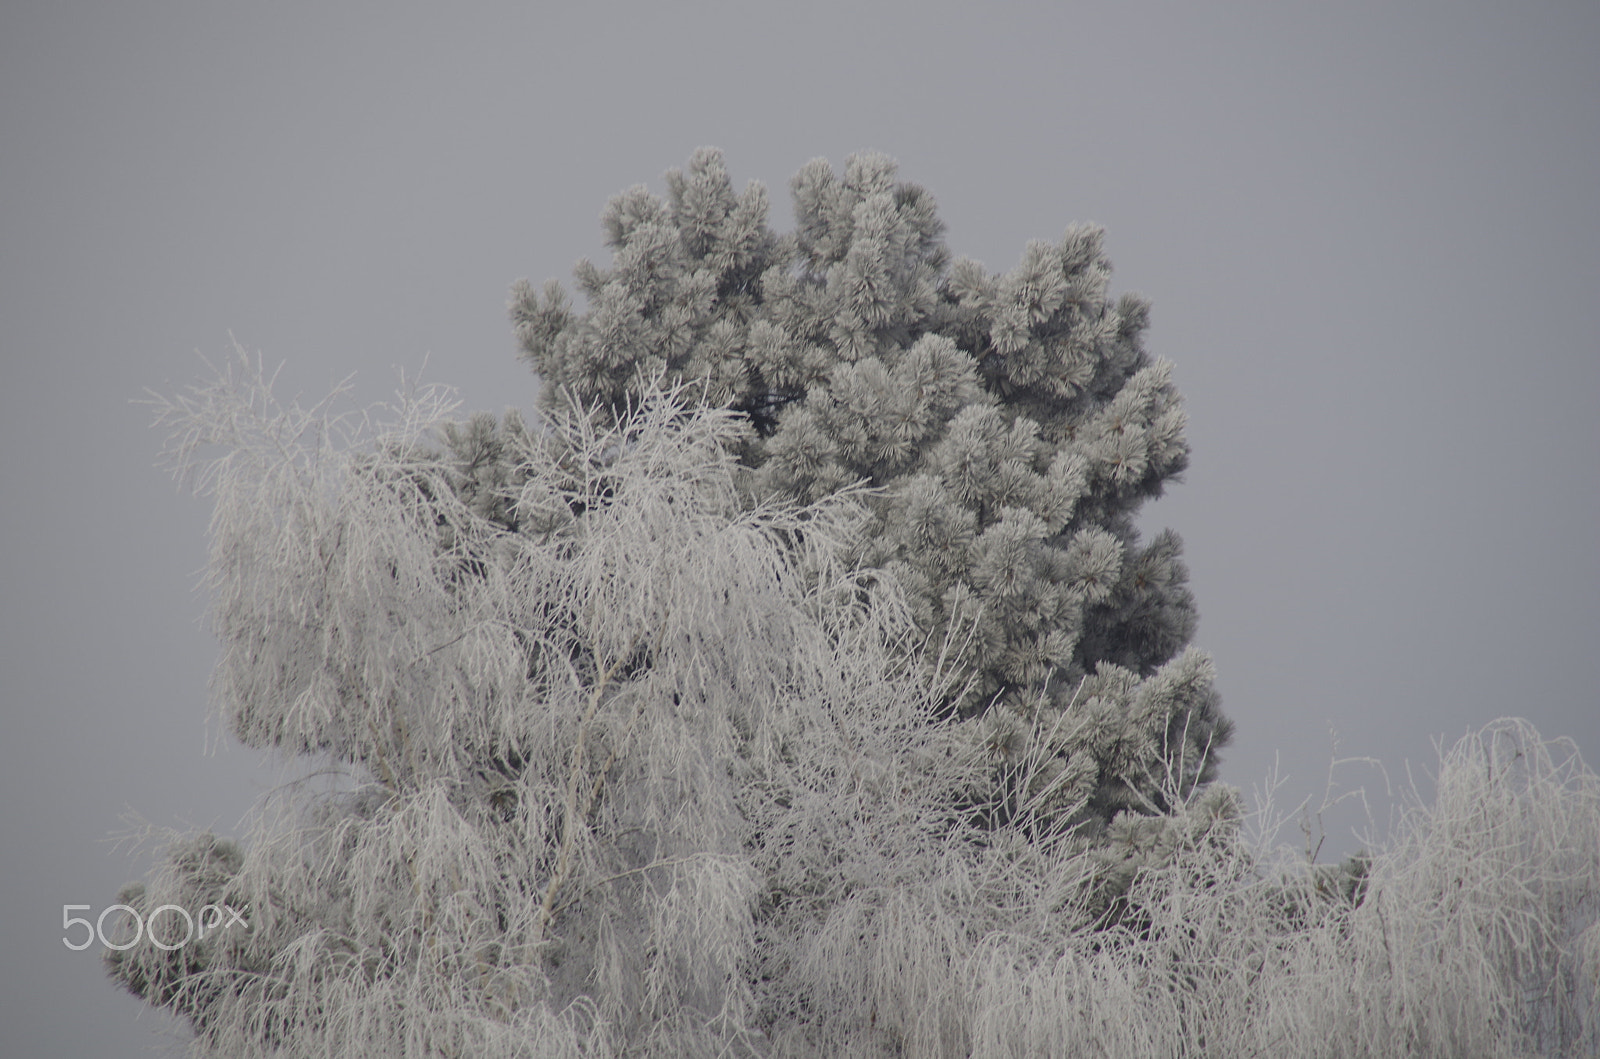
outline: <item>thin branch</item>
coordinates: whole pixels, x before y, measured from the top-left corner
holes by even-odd
[[[580,724],[573,753],[566,802],[562,840],[556,867],[542,903],[539,919],[539,928],[542,935],[554,913],[554,904],[556,896],[566,879],[579,820],[578,795],[583,769],[584,751],[589,728],[597,712],[604,693],[615,673],[633,654],[643,634],[642,630],[627,647],[600,675],[592,691],[586,713]]]

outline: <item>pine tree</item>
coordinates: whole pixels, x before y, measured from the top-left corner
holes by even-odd
[[[1141,344],[1149,306],[1135,295],[1109,299],[1110,266],[1097,227],[1070,227],[1058,243],[1033,242],[1012,271],[995,277],[971,260],[950,261],[932,196],[898,179],[894,162],[878,154],[851,157],[841,178],[821,159],[806,165],[792,182],[796,230],[780,237],[766,226],[767,194],[758,182],[736,195],[719,152],[702,148],[683,171],[668,172],[665,202],[637,187],[611,200],[602,217],[610,268],[579,262],[574,275],[588,307],[577,313],[558,284],[515,286],[511,310],[522,348],[556,404],[570,392],[617,415],[657,378],[700,386],[710,400],[740,411],[754,428],[737,449],[761,496],[810,502],[859,483],[870,485],[873,522],[856,559],[900,584],[928,641],[956,645],[960,665],[975,678],[948,708],[958,717],[982,718],[981,736],[1003,760],[989,801],[1003,813],[1029,733],[1049,740],[1050,781],[1081,834],[1090,838],[1125,812],[1155,814],[1211,778],[1232,726],[1220,713],[1209,659],[1187,647],[1196,622],[1178,537],[1169,530],[1142,544],[1133,521],[1139,507],[1186,467],[1185,416],[1166,361],[1152,360]]]
[[[246,369],[165,407],[182,466],[217,497],[210,585],[223,654],[214,685],[221,713],[244,744],[308,758],[339,777],[329,790],[296,784],[243,846],[209,835],[174,836],[164,870],[121,896],[142,915],[168,904],[248,908],[251,928],[169,948],[152,937],[107,955],[113,976],[140,997],[188,1016],[207,1055],[824,1054],[883,1046],[962,1055],[973,994],[963,969],[983,939],[1024,931],[1040,954],[1062,949],[1081,928],[1125,923],[1132,880],[1233,825],[1233,793],[1205,786],[1225,734],[1205,657],[1183,647],[1194,619],[1174,536],[1139,547],[1132,515],[1187,459],[1168,369],[1141,352],[1142,304],[1109,305],[1098,233],[1076,229],[997,280],[967,262],[948,267],[931,201],[880,158],[853,159],[843,182],[817,163],[796,179],[798,234],[772,236],[758,185],[734,197],[718,156],[702,151],[663,204],[636,190],[613,202],[605,216],[614,268],[577,270],[591,307],[575,315],[557,288],[515,298],[519,335],[544,376],[542,427],[481,414],[451,422],[435,394],[414,395],[386,429],[271,404],[266,381]]]

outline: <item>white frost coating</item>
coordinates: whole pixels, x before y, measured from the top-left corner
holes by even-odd
[[[1172,1056],[1589,1055],[1600,1046],[1600,783],[1577,759],[1518,721],[1492,726],[1444,756],[1435,807],[1417,807],[1393,847],[1375,854],[1363,877],[1278,871],[1272,850],[1241,835],[1233,792],[1169,775],[1170,814],[1120,817],[1090,846],[1067,827],[1095,784],[1050,748],[1089,740],[1109,761],[1121,746],[1115,709],[1161,711],[1210,672],[1202,656],[1182,657],[1130,700],[1133,676],[1112,667],[1083,685],[1067,710],[998,722],[937,720],[950,687],[930,687],[893,580],[839,564],[862,513],[849,492],[808,508],[750,507],[728,446],[739,421],[656,389],[616,428],[574,411],[535,434],[513,419],[441,426],[451,407],[439,391],[413,392],[381,421],[275,407],[260,372],[242,358],[229,376],[166,407],[179,461],[218,501],[209,584],[223,654],[215,685],[218,707],[239,738],[341,771],[336,783],[294,783],[264,805],[243,848],[205,834],[178,838],[161,872],[123,895],[136,908],[230,904],[251,924],[164,952],[146,942],[107,957],[114,977],[137,994],[191,1018],[197,1056],[462,1057],[661,1055]],[[981,802],[999,772],[1008,802]]]
[[[447,405],[435,391],[407,396],[385,424],[274,407],[261,374],[241,358],[230,376],[167,407],[166,420],[180,431],[175,459],[218,499],[209,587],[223,654],[215,682],[219,711],[243,741],[344,762],[353,790],[287,796],[266,809],[243,857],[229,844],[196,838],[189,861],[214,866],[204,880],[250,912],[251,931],[188,950],[184,962],[143,947],[115,959],[116,975],[140,993],[191,1014],[211,1054],[523,1055],[644,1047],[665,1054],[763,1050],[770,1005],[754,972],[772,935],[757,939],[757,916],[782,859],[778,835],[830,831],[821,817],[892,799],[909,828],[936,833],[975,761],[959,760],[929,716],[931,691],[910,676],[907,621],[887,581],[857,576],[834,561],[861,511],[850,493],[804,509],[746,508],[728,443],[741,428],[733,413],[683,409],[680,395],[655,393],[621,426],[599,430],[578,410],[536,435],[509,421],[499,435],[517,446],[515,479],[501,484],[516,528],[474,509],[451,464],[426,444]],[[144,898],[198,881],[180,857]],[[225,455],[202,463],[196,453],[221,444]]]

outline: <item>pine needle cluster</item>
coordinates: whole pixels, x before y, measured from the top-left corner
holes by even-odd
[[[1051,751],[1085,805],[1076,827],[1091,835],[1123,811],[1146,812],[1173,775],[1185,792],[1210,779],[1230,732],[1204,659],[1186,649],[1196,622],[1179,540],[1170,530],[1143,544],[1135,528],[1135,513],[1188,465],[1185,418],[1169,365],[1143,350],[1149,306],[1134,294],[1112,298],[1101,229],[1074,225],[1055,243],[1031,242],[1016,268],[995,276],[970,259],[951,260],[933,198],[881,154],[854,155],[840,175],[819,158],[792,180],[795,230],[781,235],[767,228],[767,191],[757,182],[736,194],[719,151],[704,149],[668,177],[665,201],[639,186],[611,200],[602,219],[611,267],[579,262],[574,276],[587,307],[578,312],[558,283],[514,288],[511,313],[523,349],[556,406],[571,393],[615,416],[657,378],[701,386],[709,401],[742,412],[753,429],[736,450],[759,495],[806,503],[863,483],[874,489],[855,559],[898,581],[918,628],[931,642],[952,644],[957,664],[975,677],[946,708],[966,718],[993,712],[998,739],[1027,728],[1039,708],[1059,716],[1086,677],[1095,685],[1100,719],[1091,727],[1057,726]]]

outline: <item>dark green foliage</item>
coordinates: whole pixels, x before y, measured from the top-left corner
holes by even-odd
[[[1074,782],[1060,802],[1096,830],[1121,810],[1152,811],[1210,778],[1231,726],[1220,713],[1206,660],[1185,650],[1196,621],[1177,536],[1167,530],[1143,545],[1134,526],[1135,512],[1188,464],[1184,414],[1167,365],[1145,353],[1148,305],[1135,295],[1109,296],[1110,267],[1098,228],[1070,227],[1058,243],[1031,242],[1016,269],[994,276],[972,260],[951,260],[931,195],[897,179],[895,163],[879,154],[854,156],[841,177],[823,160],[811,161],[792,181],[796,231],[779,236],[766,227],[767,193],[756,183],[735,194],[719,152],[701,149],[684,172],[670,172],[665,202],[638,186],[612,200],[602,218],[612,265],[577,264],[575,278],[588,306],[577,312],[557,284],[516,286],[511,309],[520,342],[553,404],[575,397],[615,417],[657,377],[702,387],[708,399],[743,411],[755,429],[739,451],[759,494],[805,502],[861,481],[875,487],[873,524],[857,558],[897,578],[931,644],[946,643],[973,680],[951,711],[966,718],[983,717],[1012,751],[1017,738],[1045,739]]]

